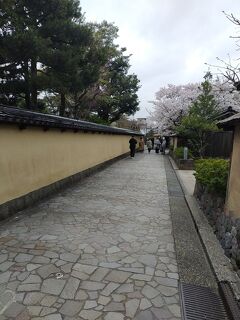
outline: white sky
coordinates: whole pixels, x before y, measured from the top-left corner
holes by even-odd
[[[114,22],[119,29],[119,35],[118,42],[122,47],[126,47],[128,53],[132,54],[130,62],[132,66],[129,72],[136,73],[141,82],[141,88],[138,93],[140,101],[140,111],[136,113],[135,117],[147,117],[151,106],[148,101],[154,99],[155,93],[159,88],[168,84],[183,84],[202,81],[205,72],[209,68],[203,63],[217,64],[216,57],[226,59],[228,53],[235,57],[240,54],[236,49],[235,40],[230,39],[230,35],[236,35],[238,28],[227,19],[222,12],[232,13],[240,18],[239,0],[113,0],[81,0],[81,6],[87,21],[103,21]]]

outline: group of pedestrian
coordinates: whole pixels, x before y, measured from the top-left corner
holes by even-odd
[[[160,153],[165,154],[166,146],[166,141],[165,137],[158,137],[153,140],[151,139],[147,140],[147,143],[148,153],[150,153],[152,149],[155,149],[156,154],[157,153],[162,152]]]
[[[165,154],[166,146],[166,141],[165,137],[161,138],[162,137],[158,137],[154,139],[148,139],[146,144],[147,144],[148,153],[150,153],[152,149],[156,148],[155,149],[156,154],[157,153],[162,152],[160,153]],[[135,139],[133,135],[129,141],[130,153],[131,158],[134,158],[136,150],[137,143],[138,143],[136,139]],[[144,140],[141,136],[139,143],[139,151],[142,152],[144,151]]]

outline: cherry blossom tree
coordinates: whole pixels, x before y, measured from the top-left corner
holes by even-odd
[[[230,106],[235,110],[239,112],[240,112],[240,93],[233,84],[234,83],[227,82],[222,78],[216,78],[212,83],[212,91],[216,101],[218,104],[221,110],[225,110]]]
[[[170,84],[166,87],[162,87],[155,95],[155,100],[149,102],[153,105],[153,110],[150,114],[150,118],[158,129],[160,133],[169,134],[174,132],[174,128],[180,123],[182,118],[188,113],[189,109],[200,93],[200,83],[192,83],[184,85],[174,85]],[[220,111],[226,110],[230,105],[235,110],[240,112],[240,93],[234,85],[220,78],[211,79],[212,93]]]
[[[151,120],[158,126],[158,130],[162,133],[171,133],[175,127],[179,124],[183,116],[186,115],[190,105],[196,99],[200,92],[199,87],[200,84],[194,83],[196,84],[176,85],[170,84],[166,87],[162,87],[155,95],[155,100],[149,102],[153,105],[153,111],[149,113]]]

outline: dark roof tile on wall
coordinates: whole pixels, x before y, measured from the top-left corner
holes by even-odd
[[[51,128],[58,128],[62,130],[70,129],[77,131],[83,131],[108,133],[122,135],[131,135],[142,136],[141,133],[126,129],[110,127],[110,126],[103,125],[85,121],[68,118],[52,115],[35,112],[13,107],[3,106],[5,105],[0,105],[0,123],[15,124],[19,125],[20,128],[31,126],[42,127],[46,129]]]

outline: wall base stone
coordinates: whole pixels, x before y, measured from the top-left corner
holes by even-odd
[[[207,217],[209,222],[213,228],[214,232],[216,235],[227,256],[231,261],[239,276],[240,276],[240,218],[237,219],[231,216],[224,213],[224,199],[220,197],[215,194],[208,192],[207,187],[202,186],[197,180],[194,193],[200,204],[201,208]]]

